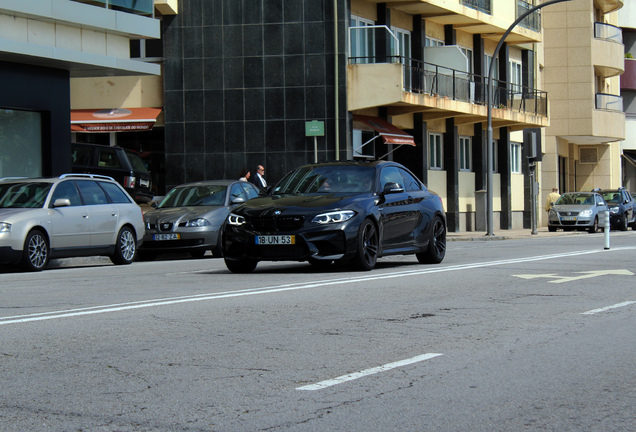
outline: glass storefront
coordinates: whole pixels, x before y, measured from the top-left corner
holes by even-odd
[[[0,109],[0,178],[7,177],[42,177],[42,124],[40,112],[4,109]]]

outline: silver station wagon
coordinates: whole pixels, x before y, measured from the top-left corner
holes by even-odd
[[[119,184],[110,177],[86,174],[66,174],[59,177],[26,179],[20,178],[10,178],[0,179],[0,263],[20,264],[23,269],[30,271],[40,271],[46,267],[50,259],[81,256],[107,256],[116,264],[129,264],[136,258],[137,248],[143,240],[144,229],[143,216],[140,208]]]

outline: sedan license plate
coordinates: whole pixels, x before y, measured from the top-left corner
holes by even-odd
[[[560,219],[562,219],[562,221],[576,221],[576,216],[564,216]]]
[[[180,234],[178,233],[173,233],[171,234],[154,234],[152,238],[154,241],[173,240],[179,240],[180,238]]]
[[[295,235],[274,235],[272,236],[256,236],[255,241],[256,245],[291,245],[295,244]]]

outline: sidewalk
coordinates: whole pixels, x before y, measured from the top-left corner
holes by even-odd
[[[549,232],[546,226],[537,229],[536,234],[532,234],[531,229],[503,230],[493,230],[493,236],[487,236],[485,231],[447,232],[447,241],[484,241],[503,240],[527,238],[540,238],[570,235],[588,234],[584,231],[568,231],[558,230],[555,232]]]

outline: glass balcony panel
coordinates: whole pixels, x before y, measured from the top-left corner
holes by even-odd
[[[134,14],[146,16],[153,16],[154,10],[154,0],[71,0],[73,1],[107,8]]]
[[[462,0],[463,5],[482,12],[489,14],[491,14],[491,0]]]
[[[525,17],[519,24],[520,26],[525,28],[539,32],[541,31],[541,16],[538,10]],[[534,7],[534,5],[522,0],[517,0],[517,17],[519,17]]]
[[[621,96],[609,94],[597,93],[596,96],[595,108],[601,110],[623,112],[623,99]]]
[[[604,23],[596,22],[594,28],[594,38],[601,39],[611,41],[623,44],[622,30],[618,27],[608,24]]]

